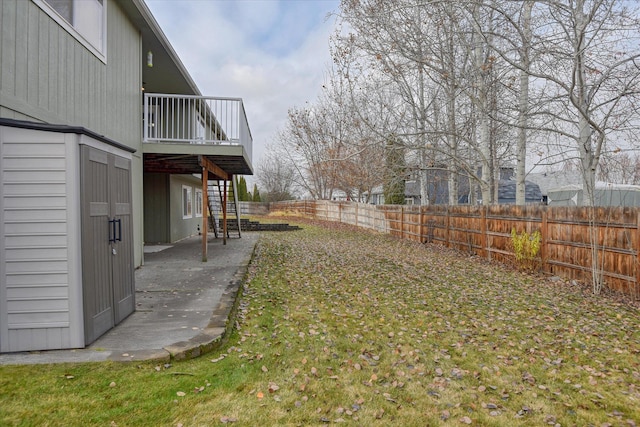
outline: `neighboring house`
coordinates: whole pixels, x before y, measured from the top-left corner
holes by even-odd
[[[584,195],[581,171],[562,170],[539,173],[532,173],[528,175],[528,179],[538,184],[542,193],[544,203],[550,206],[584,206]],[[619,184],[602,182],[596,182],[595,187],[594,201],[596,206],[609,206],[636,207],[640,206],[640,186],[636,185]]]
[[[527,179],[537,184],[540,188],[542,195],[543,202],[547,204],[547,197],[550,189],[554,189],[569,186],[577,186],[581,187],[582,183],[582,177],[579,171],[563,170],[559,170],[557,171],[551,171],[536,173],[530,173],[527,175]]]
[[[369,204],[376,205],[383,205],[384,203],[384,192],[383,187],[384,186],[380,185],[375,187],[371,190],[370,194],[365,193],[365,196],[368,196],[368,200]]]
[[[594,201],[595,206],[636,207],[640,207],[640,186],[636,185],[618,184],[600,182],[596,182],[595,188]],[[553,188],[548,190],[548,206],[584,206],[584,193],[581,185],[568,185],[561,187]]]
[[[429,168],[426,172],[428,185],[427,193],[430,205],[440,205],[449,203],[449,189],[447,165],[442,164],[437,167]],[[415,172],[406,182],[405,193],[405,203],[410,205],[413,204],[419,205],[421,202],[421,181]],[[471,184],[470,177],[463,175],[458,175],[458,204],[464,204],[468,203]],[[513,178],[514,172],[514,168],[508,165],[500,167],[500,186],[506,185],[507,181]],[[477,192],[476,199],[480,198],[479,189],[474,186]],[[508,201],[502,202],[499,203],[509,203]],[[479,176],[482,172],[478,170]],[[503,191],[500,187],[498,191]]]
[[[236,175],[252,175],[251,136],[241,99],[204,98],[177,56],[143,0],[1,0],[0,5],[0,198],[0,221],[4,230],[0,239],[0,352],[85,347],[135,310],[134,269],[142,264],[144,242],[172,242],[197,233],[199,224],[206,238],[206,203],[209,183],[215,180],[227,184]]]
[[[500,180],[498,188],[498,204],[516,204],[516,189],[517,185],[515,180]],[[527,180],[525,183],[525,203],[530,204],[538,204],[542,203],[542,195],[539,185]]]
[[[499,181],[498,194],[498,204],[515,204],[516,184],[514,180],[504,179]],[[448,204],[448,189],[445,182],[441,181],[435,181],[429,186],[430,204],[435,205]],[[421,201],[420,188],[420,181],[407,181],[405,184],[405,204],[410,205],[420,205]],[[525,203],[541,203],[542,194],[538,185],[529,181],[525,181]],[[370,204],[384,204],[384,196],[382,192],[382,186],[378,186],[371,192]],[[459,198],[459,204],[468,204],[468,196],[462,192]],[[468,181],[462,181],[461,186],[461,190],[468,194]]]

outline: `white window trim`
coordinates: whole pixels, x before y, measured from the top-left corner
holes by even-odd
[[[195,188],[195,199],[194,203],[195,207],[195,217],[201,218],[203,215],[203,193],[202,189]]]
[[[193,217],[193,204],[192,187],[186,185],[182,185],[181,198],[181,207],[182,211],[183,219],[189,219]],[[186,191],[186,196],[188,200],[185,199],[185,189]],[[185,201],[187,202],[185,206]],[[184,211],[186,207],[186,212]]]
[[[104,63],[106,64],[107,60],[106,54],[107,50],[107,6],[108,0],[103,0],[103,25],[102,46],[98,47],[95,46],[85,38],[64,18],[44,0],[31,0],[37,5],[72,36]]]

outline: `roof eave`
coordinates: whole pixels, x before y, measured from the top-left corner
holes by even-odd
[[[154,68],[156,63],[161,67],[170,68],[174,66],[175,70],[165,70],[172,75],[173,80],[162,79],[162,81],[172,82],[173,87],[167,86],[167,90],[160,87],[150,87],[146,89],[152,92],[165,93],[176,93],[194,95],[202,95],[199,89],[187,70],[149,9],[144,0],[116,0],[134,25],[139,29],[142,36],[142,41],[144,56],[148,50],[152,51],[154,58]],[[143,67],[143,81],[152,79],[144,77],[145,71],[150,72],[147,67]],[[175,77],[176,72],[183,82],[176,82]]]

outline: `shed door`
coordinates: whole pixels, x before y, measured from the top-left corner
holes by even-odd
[[[132,226],[131,215],[131,193],[130,160],[85,145],[81,145],[81,194],[83,297],[85,333],[85,345],[89,344],[121,321],[133,312],[135,294],[133,264]]]
[[[132,202],[131,185],[131,160],[113,156],[114,162],[111,172],[110,196],[113,219],[113,229],[115,241],[111,242],[111,253],[115,311],[115,324],[119,323],[135,310],[135,289],[133,261],[134,257],[133,253],[132,212],[131,206]]]

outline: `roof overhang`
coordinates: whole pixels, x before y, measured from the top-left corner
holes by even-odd
[[[149,9],[143,0],[116,0],[119,5],[135,26],[139,29],[142,39],[142,78],[144,90],[150,92],[176,94],[201,95],[200,91],[171,45]],[[153,62],[151,67],[147,65],[147,56],[150,51],[153,57]]]

